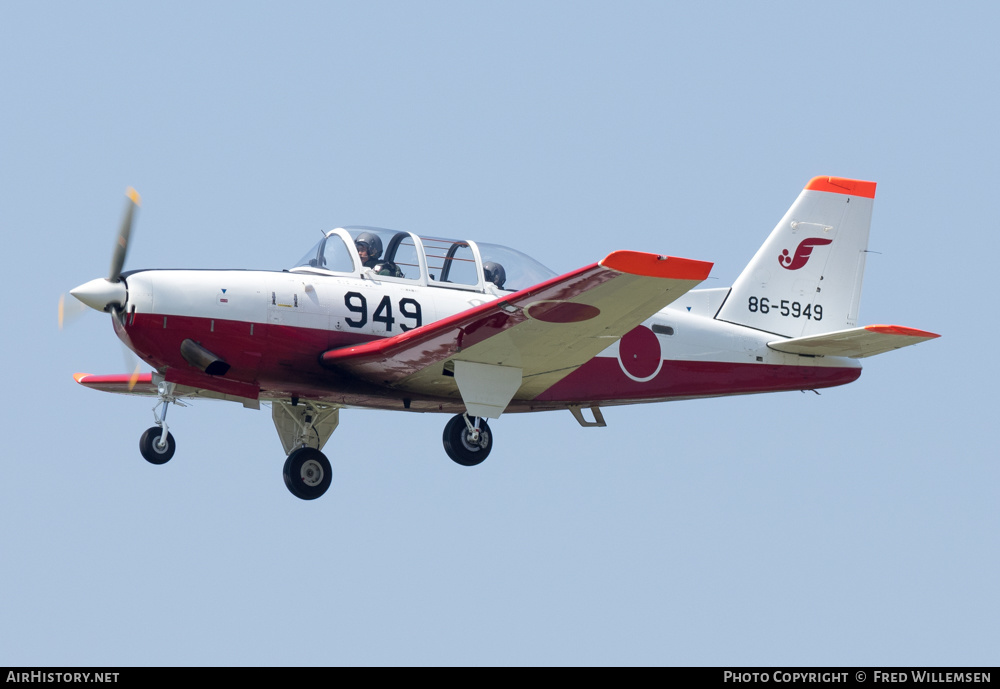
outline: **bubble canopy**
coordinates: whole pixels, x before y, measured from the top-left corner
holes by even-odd
[[[517,291],[555,277],[555,273],[534,259],[514,249],[496,244],[416,235],[412,233],[372,227],[351,226],[330,230],[289,271],[337,275],[367,276],[373,279],[481,292]]]

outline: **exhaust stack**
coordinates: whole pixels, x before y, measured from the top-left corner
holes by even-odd
[[[191,365],[209,375],[216,376],[221,376],[226,374],[231,367],[228,363],[199,344],[190,339],[186,339],[181,343],[180,352],[185,361]]]

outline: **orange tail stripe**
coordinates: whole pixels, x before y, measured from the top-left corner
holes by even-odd
[[[869,198],[875,198],[876,182],[858,180],[836,177],[816,176],[806,185],[805,189],[859,196]]]

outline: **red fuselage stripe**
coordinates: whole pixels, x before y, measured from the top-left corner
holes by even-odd
[[[406,408],[422,411],[450,411],[462,401],[414,394],[370,384],[320,365],[319,357],[322,352],[371,340],[375,337],[335,331],[246,322],[138,313],[124,327],[116,326],[116,331],[154,368],[167,372],[168,381],[251,398],[257,389],[264,398],[296,396],[334,403],[397,409],[402,407],[401,399],[424,402]],[[586,403],[625,404],[659,400],[828,387],[852,382],[859,377],[861,368],[667,360],[652,380],[640,382],[626,376],[616,357],[596,357],[531,401],[513,401],[508,411],[555,408]],[[208,376],[189,365],[180,355],[180,343],[189,337],[232,365],[224,377]]]

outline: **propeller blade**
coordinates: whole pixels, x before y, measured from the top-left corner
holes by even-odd
[[[125,363],[126,370],[133,369],[129,379],[128,390],[132,391],[136,384],[142,366],[142,362],[131,349],[127,348],[122,342],[122,349],[123,359]]]
[[[60,330],[77,316],[86,310],[86,305],[79,301],[75,300],[67,300],[65,294],[61,294],[59,298],[58,307],[58,324]]]
[[[108,280],[116,283],[120,277],[127,253],[129,239],[135,211],[141,204],[141,198],[134,188],[128,187],[126,194],[129,200],[117,238],[113,253]]]
[[[137,364],[129,380],[128,386],[128,390],[131,392],[135,386],[140,375],[141,363]]]

